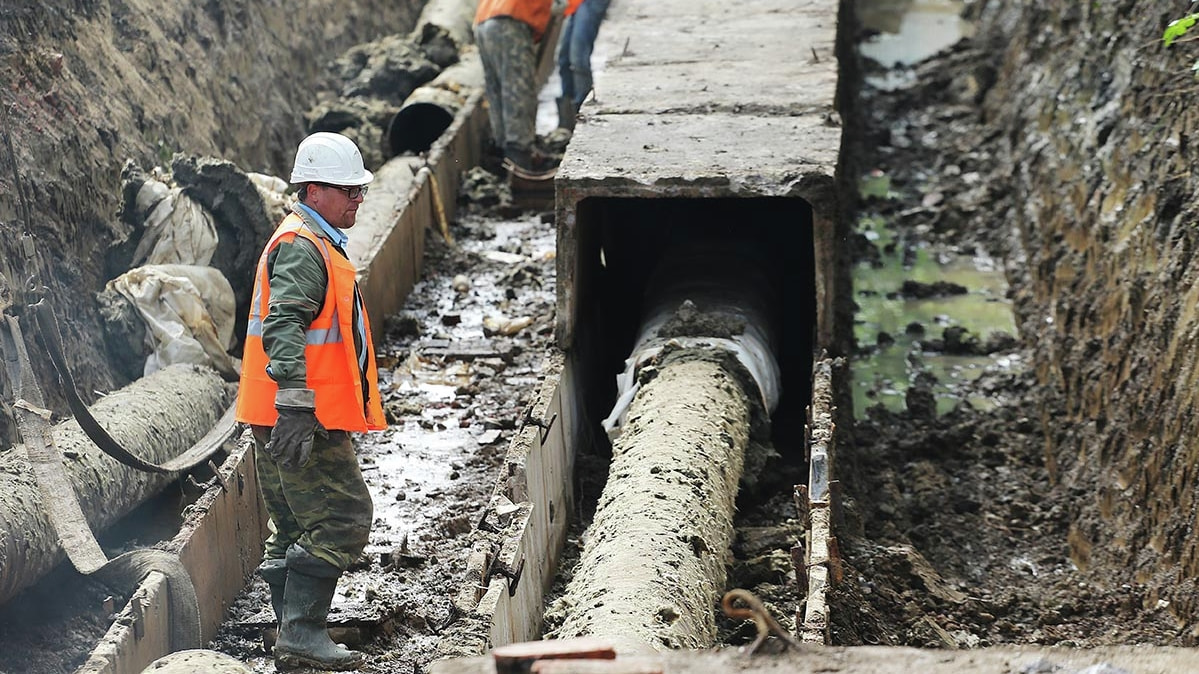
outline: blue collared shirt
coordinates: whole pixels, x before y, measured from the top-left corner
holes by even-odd
[[[344,248],[348,241],[348,235],[341,230],[332,226],[317,212],[309,206],[301,202],[296,204],[297,207],[302,209],[314,219],[334,244],[340,248]]]

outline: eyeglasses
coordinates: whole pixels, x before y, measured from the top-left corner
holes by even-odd
[[[341,186],[321,183],[321,186],[328,188],[337,189],[344,192],[351,201],[360,197],[365,197],[370,187],[366,185],[358,186]]]

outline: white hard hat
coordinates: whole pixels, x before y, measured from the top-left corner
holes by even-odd
[[[365,185],[373,180],[373,174],[365,169],[361,153],[353,141],[341,134],[328,132],[316,132],[302,140],[298,147],[290,179],[291,184],[318,182],[347,186]]]

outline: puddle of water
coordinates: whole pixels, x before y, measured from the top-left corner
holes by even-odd
[[[974,26],[961,18],[964,0],[858,0],[857,11],[862,27],[875,34],[858,44],[862,55],[889,69],[885,75],[870,75],[866,77],[868,82],[880,89],[894,89],[911,81],[911,74],[904,68],[919,62],[952,45],[964,37],[971,37],[974,33]]]
[[[858,226],[882,251],[882,267],[862,263],[854,271],[854,292],[858,308],[855,319],[855,338],[861,348],[875,345],[881,332],[889,334],[895,342],[854,358],[854,415],[860,417],[867,407],[879,403],[896,412],[905,408],[905,395],[916,372],[923,368],[938,377],[934,390],[939,414],[951,410],[963,397],[955,391],[957,385],[975,379],[989,368],[1017,366],[1010,356],[981,356],[945,355],[924,352],[920,342],[941,338],[944,328],[960,326],[984,342],[993,333],[1017,334],[1002,268],[993,260],[962,255],[935,255],[926,248],[917,249],[915,257],[905,266],[901,245],[887,253],[893,237],[883,222],[865,221]],[[913,299],[894,296],[906,279],[924,283],[951,282],[969,289],[966,295]],[[995,404],[994,400],[966,397],[972,405],[980,409]],[[917,322],[924,328],[924,334],[909,334],[906,327]]]
[[[456,488],[457,474],[451,469],[452,463],[479,452],[479,444],[470,429],[453,426],[440,427],[434,432],[418,422],[408,422],[383,432],[374,444],[369,463],[364,463],[363,470],[373,499],[376,503],[393,502],[402,499],[409,505],[402,509],[378,508],[376,514],[379,528],[384,531],[415,531],[432,529],[438,520],[445,517],[444,506],[436,502],[442,493]],[[386,476],[383,480],[373,479],[375,475]]]

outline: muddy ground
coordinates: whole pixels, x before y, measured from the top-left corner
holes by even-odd
[[[1053,480],[1046,464],[1046,429],[1052,430],[1061,405],[1054,391],[1040,388],[1028,365],[1033,343],[1000,352],[1013,367],[994,368],[973,383],[960,385],[961,399],[950,413],[936,417],[928,380],[911,388],[905,411],[890,412],[878,404],[857,420],[852,447],[841,448],[841,474],[848,498],[840,545],[846,561],[845,580],[835,591],[833,639],[838,645],[877,644],[941,648],[972,648],[1009,643],[1088,647],[1119,644],[1194,645],[1196,636],[1183,628],[1145,588],[1126,581],[1127,574],[1099,568],[1082,571],[1069,557],[1068,535],[1072,505],[1090,494],[1085,483],[1068,489]],[[1001,217],[1009,206],[994,131],[984,125],[978,103],[996,74],[985,46],[965,40],[910,70],[913,82],[894,91],[862,86],[865,132],[856,146],[859,175],[889,176],[890,195],[860,200],[858,217],[882,216],[896,233],[902,247],[952,256],[980,251],[1006,262],[1008,280],[1015,286],[1023,277],[1008,240],[1012,232]],[[856,250],[861,265],[879,254],[864,238]],[[974,394],[995,406],[974,406],[963,400]],[[919,366],[910,373],[918,383]]]

